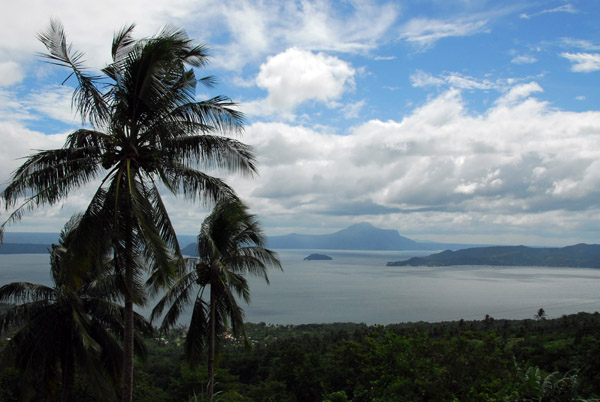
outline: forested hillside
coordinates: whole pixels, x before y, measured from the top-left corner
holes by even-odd
[[[218,401],[279,401],[283,402],[346,401],[360,402],[367,401],[559,401],[592,400],[600,396],[600,341],[597,335],[600,329],[600,315],[582,313],[546,321],[542,310],[535,320],[496,320],[488,316],[484,320],[435,323],[415,323],[380,326],[347,323],[289,326],[285,325],[249,324],[247,328],[254,347],[248,351],[236,340],[224,336],[225,347],[221,356],[216,385]],[[161,401],[202,401],[206,382],[206,368],[202,366],[191,369],[184,364],[182,346],[183,330],[176,330],[147,340],[149,352],[146,362],[137,361],[135,399],[140,402]],[[13,369],[5,369],[0,376],[0,401],[18,401],[16,388],[20,374]],[[84,381],[77,381],[77,401],[91,401]]]

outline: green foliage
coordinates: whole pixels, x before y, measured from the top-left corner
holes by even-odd
[[[20,384],[22,399],[27,400],[29,396],[66,400],[93,400],[85,395],[102,395],[102,400],[107,401],[116,398],[116,385],[121,373],[121,347],[115,336],[123,331],[122,314],[123,310],[117,302],[121,300],[119,286],[120,282],[108,257],[102,254],[98,260],[84,261],[73,257],[74,237],[79,229],[79,220],[75,217],[66,226],[60,237],[59,245],[53,245],[50,257],[50,270],[53,286],[47,286],[18,281],[0,287],[0,300],[16,303],[0,315],[0,333],[11,336],[0,353],[2,367],[18,367],[22,377]],[[150,325],[142,316],[135,314],[137,330],[149,334],[152,330]],[[138,337],[139,352],[144,352]]]
[[[69,134],[63,147],[39,152],[26,158],[24,163],[12,174],[10,181],[0,194],[4,207],[8,210],[17,207],[0,226],[0,243],[6,225],[20,220],[26,211],[60,202],[73,191],[93,181],[100,183],[81,219],[83,228],[71,252],[80,262],[110,250],[114,255],[113,264],[122,280],[119,287],[124,303],[122,390],[123,401],[131,401],[133,391],[134,305],[144,305],[146,293],[141,279],[147,271],[152,291],[157,291],[169,284],[183,260],[176,235],[158,188],[191,200],[200,199],[211,202],[236,198],[234,191],[219,178],[208,175],[203,170],[216,168],[223,172],[255,173],[256,169],[251,147],[222,135],[243,130],[243,117],[230,99],[220,95],[204,101],[196,100],[196,85],[212,86],[215,80],[210,77],[197,78],[195,69],[206,66],[208,56],[206,48],[195,44],[182,30],[166,27],[155,36],[136,40],[132,35],[134,25],[126,26],[114,36],[111,51],[112,61],[97,75],[90,75],[83,62],[83,53],[74,49],[68,41],[62,25],[53,19],[48,29],[37,36],[48,51],[42,56],[50,63],[65,68],[76,82],[71,102],[80,114],[84,127]]]
[[[234,337],[243,339],[246,346],[248,343],[243,321],[244,313],[238,302],[238,298],[250,303],[250,292],[246,275],[258,276],[268,282],[267,267],[281,267],[277,254],[265,247],[265,238],[256,217],[248,213],[248,208],[238,199],[219,202],[203,223],[198,238],[199,257],[186,260],[188,270],[178,279],[157,304],[152,313],[153,318],[159,317],[167,307],[160,329],[165,330],[174,325],[185,307],[193,303],[191,322],[185,338],[184,351],[188,363],[192,368],[198,365],[205,352],[205,345],[208,345],[208,400],[212,402],[214,378],[216,347],[219,340],[218,334],[228,330],[229,325]],[[208,296],[203,295],[208,288]]]
[[[562,402],[567,401],[597,401],[600,394],[599,337],[600,315],[580,313],[558,319],[509,321],[501,320],[400,324],[383,327],[344,323],[291,326],[286,325],[248,324],[248,336],[255,344],[254,350],[246,350],[234,341],[224,341],[220,369],[216,371],[215,401],[249,401],[286,402],[313,401],[331,402],[436,401],[520,401]],[[207,401],[207,378],[205,364],[193,369],[186,366],[181,343],[183,330],[179,328],[161,336],[147,339],[148,357],[145,364],[140,363],[136,370],[135,400],[153,402]],[[15,370],[0,372],[0,401],[17,400],[12,392],[18,389],[19,373]],[[81,401],[87,401],[85,393],[81,393]]]

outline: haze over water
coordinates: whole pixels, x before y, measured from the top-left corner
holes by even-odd
[[[334,322],[363,322],[369,324],[381,324],[422,321],[481,320],[488,314],[495,318],[531,319],[540,307],[544,309],[550,318],[582,311],[591,312],[600,311],[600,269],[576,268],[461,266],[447,267],[385,267],[386,262],[405,259],[417,255],[431,255],[431,251],[316,251],[331,256],[333,261],[302,261],[314,250],[278,250],[285,272],[270,271],[270,287],[257,278],[250,278],[252,305],[244,306],[247,321],[286,324]],[[48,255],[36,254],[0,255],[0,285],[19,280],[50,284]],[[182,318],[182,324],[189,320],[189,315]]]

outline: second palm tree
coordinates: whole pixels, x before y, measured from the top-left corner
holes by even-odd
[[[243,299],[246,303],[250,303],[250,292],[245,274],[261,277],[268,282],[267,269],[271,267],[282,269],[276,253],[265,247],[265,237],[255,216],[248,213],[246,206],[240,200],[229,200],[217,204],[214,210],[204,221],[198,238],[198,249],[199,257],[187,259],[188,272],[178,280],[154,308],[152,315],[152,321],[161,316],[164,310],[168,307],[162,322],[161,329],[165,330],[175,325],[185,308],[193,302],[193,309],[185,344],[185,353],[190,366],[199,363],[208,345],[208,374],[209,382],[207,387],[208,401],[212,402],[214,393],[215,352],[218,339],[217,335],[230,325],[234,336],[240,337],[247,341],[243,323],[243,310],[239,305],[236,297]],[[207,287],[209,291],[208,301],[204,296]],[[197,296],[191,300],[195,291]]]

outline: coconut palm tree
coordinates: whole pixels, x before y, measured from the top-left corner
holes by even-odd
[[[199,257],[187,259],[188,272],[179,279],[158,303],[152,313],[151,320],[159,318],[167,307],[160,330],[165,330],[175,325],[182,312],[189,304],[193,303],[193,309],[184,347],[185,354],[189,363],[195,366],[200,360],[208,342],[208,401],[213,402],[214,386],[215,353],[217,336],[230,324],[234,335],[246,338],[243,323],[243,310],[239,305],[236,297],[241,297],[246,303],[250,303],[250,293],[248,283],[244,275],[248,274],[263,278],[268,282],[267,269],[271,267],[282,268],[275,252],[265,248],[265,238],[256,217],[248,213],[247,208],[240,200],[228,200],[217,204],[212,212],[203,222],[198,238],[198,249]],[[204,297],[207,287],[209,291],[208,297]]]
[[[3,365],[15,365],[23,374],[24,400],[27,392],[32,390],[34,385],[51,400],[70,401],[76,366],[81,371],[96,390],[95,395],[102,395],[101,400],[112,400],[117,396],[116,390],[122,367],[122,349],[116,337],[123,333],[122,313],[124,308],[118,304],[122,296],[118,286],[119,278],[114,275],[113,266],[108,258],[91,262],[86,266],[77,265],[70,250],[77,228],[77,218],[68,223],[61,234],[58,245],[52,245],[50,260],[52,286],[21,282],[11,283],[0,287],[0,302],[17,303],[0,318],[0,334],[14,333],[0,354]],[[136,314],[136,327],[147,334],[153,330],[148,321]],[[143,343],[137,338],[138,351],[143,352]]]
[[[137,40],[132,38],[133,25],[124,28],[115,35],[112,46],[112,62],[101,71],[102,75],[92,75],[83,65],[81,52],[72,49],[59,22],[52,21],[48,30],[38,36],[49,52],[44,55],[49,62],[69,69],[76,82],[72,101],[83,120],[84,126],[69,135],[63,148],[39,152],[27,158],[24,164],[14,172],[8,185],[0,195],[7,209],[13,208],[25,197],[0,228],[0,242],[5,225],[17,221],[29,210],[63,200],[71,191],[98,179],[100,184],[81,220],[89,233],[79,249],[86,259],[96,252],[100,244],[109,244],[114,254],[114,263],[125,284],[123,288],[125,302],[124,365],[122,401],[131,401],[133,385],[133,305],[142,302],[134,285],[145,267],[150,271],[153,283],[157,287],[169,282],[177,262],[183,262],[175,233],[159,191],[159,184],[168,192],[193,200],[200,199],[211,202],[234,197],[234,191],[221,180],[206,173],[206,169],[253,174],[255,170],[254,157],[249,147],[238,141],[223,135],[232,132],[240,133],[243,128],[243,118],[229,98],[221,96],[202,101],[196,101],[195,92],[198,83],[210,87],[215,83],[212,77],[197,79],[194,69],[205,66],[208,61],[206,47],[196,45],[180,30],[165,28],[153,37]]]

